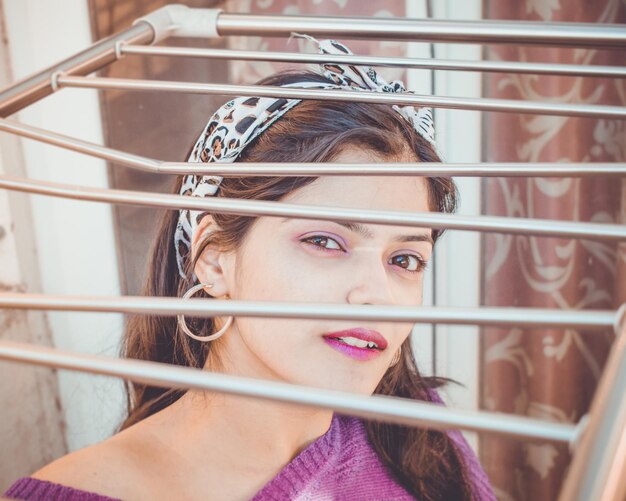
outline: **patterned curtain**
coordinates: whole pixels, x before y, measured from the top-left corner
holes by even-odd
[[[482,408],[561,422],[577,422],[587,411],[613,338],[613,332],[593,332],[580,329],[488,329],[483,330],[481,352],[482,376]],[[486,235],[483,239],[482,304],[492,306],[513,306],[585,309],[613,309],[626,300],[626,247],[602,242],[498,235]],[[602,119],[492,113],[484,116],[485,161],[562,162],[622,162],[626,160],[626,130],[623,121]],[[493,178],[483,181],[485,214],[592,222],[626,223],[626,179],[589,178]],[[546,442],[527,443],[483,436],[480,443],[482,460],[501,500],[555,500],[571,459],[567,446]],[[486,97],[567,103],[626,105],[625,80],[576,77],[501,75],[484,77]],[[593,2],[582,0],[501,0],[484,3],[484,17],[491,19],[612,23],[626,23],[626,4],[621,0],[600,0]],[[492,59],[594,65],[621,65],[626,59],[624,51],[613,50],[540,48],[503,46],[491,48],[486,54]]]

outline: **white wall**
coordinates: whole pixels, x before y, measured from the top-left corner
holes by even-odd
[[[120,293],[111,210],[110,205],[58,199],[50,197],[31,196],[36,242],[43,292],[49,294],[116,295]],[[86,48],[91,42],[88,1],[64,0],[47,1],[35,0],[3,0],[14,78],[20,79]],[[71,450],[93,443],[111,433],[120,416],[122,401],[121,385],[118,380],[60,370],[59,375],[61,397],[67,425],[67,443]],[[63,90],[11,117],[22,122],[98,143],[103,142],[97,94],[93,91]],[[116,355],[122,327],[122,317],[116,314],[98,314],[51,312],[49,318],[54,343],[59,349],[98,354]],[[108,187],[105,161],[28,140],[23,140],[27,174],[30,178],[98,187]]]
[[[473,409],[478,408],[478,328],[473,326],[417,326],[414,332],[415,345],[418,359],[424,369],[430,369],[436,360],[437,375],[449,377],[463,383],[465,387],[450,385],[442,392],[442,396],[448,405],[456,408]],[[426,286],[429,293],[425,298],[425,304],[460,307],[475,307],[479,305],[479,263],[480,233],[474,232],[448,231],[437,245],[434,270],[430,272]],[[435,113],[436,136],[439,149],[447,162],[481,162],[481,112],[437,109]],[[418,92],[446,96],[481,97],[481,77],[479,73],[448,71],[435,71],[435,89],[431,87],[431,70],[412,70],[409,74],[409,88]],[[482,19],[481,1],[433,0],[433,17],[437,19]],[[480,180],[476,178],[455,178],[460,192],[459,215],[480,215]],[[481,47],[477,45],[451,44],[435,44],[435,57],[443,59],[481,60]],[[425,18],[427,10],[425,1],[407,0],[407,17]],[[411,43],[410,57],[431,58],[429,45],[425,43]],[[465,433],[471,445],[477,447],[477,439],[474,433]],[[431,342],[433,329],[436,342]]]

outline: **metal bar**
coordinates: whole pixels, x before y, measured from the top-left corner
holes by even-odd
[[[626,387],[626,322],[624,322],[613,345],[594,396],[588,416],[588,421],[577,446],[559,497],[559,501],[585,501],[589,500],[620,501],[626,499],[626,421],[626,399],[623,392]]]
[[[342,175],[375,176],[407,176],[411,175],[422,176],[492,177],[594,177],[598,176],[621,177],[626,176],[626,163],[519,163],[513,162],[479,163],[399,162],[369,163],[286,163],[282,164],[262,162],[237,162],[226,165],[218,163],[202,164],[179,162],[162,162],[159,168],[160,173],[169,174],[219,175],[225,177],[232,177],[241,175],[294,177],[299,176]]]
[[[6,87],[0,91],[0,117],[6,117],[53,93],[52,82],[52,75],[58,72],[77,75],[85,75],[97,70],[116,60],[116,54],[115,47],[118,42],[125,42],[138,44],[149,43],[153,40],[154,34],[152,29],[147,23],[138,23],[138,24],[109,37],[97,42],[87,49],[72,56],[60,62]]]
[[[460,428],[480,432],[511,436],[527,439],[569,442],[575,437],[575,426],[500,413],[451,409],[440,405],[387,396],[366,396],[270,381],[259,380],[160,363],[81,354],[57,350],[50,348],[0,340],[0,359],[37,365],[119,377],[140,383],[164,387],[207,390],[261,399],[325,408],[356,416],[410,426],[425,426],[438,429]]]
[[[221,84],[112,78],[80,77],[58,75],[56,81],[58,86],[62,87],[110,90],[179,92],[195,94],[215,94],[233,96],[254,96],[299,99],[330,100],[381,104],[414,105],[453,109],[523,113],[622,119],[626,118],[626,107],[615,106],[540,102],[520,100],[431,96],[405,93],[387,93],[352,90],[308,89],[289,88],[277,86]]]
[[[221,13],[217,19],[219,35],[243,35],[286,36],[295,31],[304,31],[312,35],[329,34],[335,37],[342,33],[352,38],[479,42],[539,43],[572,46],[623,47],[626,43],[626,30],[620,25],[606,25],[558,23],[435,21],[431,20],[284,16],[265,16]],[[154,34],[152,27],[143,21],[125,30],[98,42],[89,48],[65,60],[7,87],[0,92],[0,117],[5,117],[52,93],[52,76],[59,72],[76,75],[88,74],[116,60],[116,47],[120,43],[141,44],[153,42]]]
[[[578,47],[626,47],[626,27],[620,24],[602,25],[590,23],[554,23],[515,21],[461,21],[422,19],[302,16],[235,14],[222,12],[217,19],[217,30],[220,36],[240,35],[245,36],[288,37],[293,32],[305,33],[317,37],[356,39],[416,41],[464,43],[502,43]]]
[[[327,63],[420,69],[527,74],[547,75],[622,78],[626,78],[626,68],[619,66],[567,64],[556,64],[504,61],[482,61],[370,56],[296,53],[284,52],[267,52],[206,48],[159,46],[144,46],[123,44],[120,48],[121,55],[167,56],[176,57],[205,58],[224,60],[238,60],[322,64]]]
[[[170,316],[182,314],[197,317],[209,317],[229,315],[248,317],[279,318],[314,318],[338,320],[368,320],[402,322],[460,324],[499,326],[575,328],[584,329],[607,329],[614,325],[616,312],[609,310],[568,310],[537,308],[461,308],[392,306],[378,305],[347,305],[343,304],[220,300],[188,299],[136,296],[82,296],[17,293],[0,293],[0,308],[110,312]]]
[[[454,176],[489,177],[493,176],[512,177],[540,176],[547,177],[588,177],[607,176],[622,177],[626,176],[626,162],[598,163],[518,163],[514,162],[453,164],[436,162],[421,162],[411,163],[393,162],[365,164],[335,163],[263,163],[239,162],[226,164],[212,163],[165,162],[147,157],[132,154],[50,131],[10,120],[0,118],[0,130],[106,160],[140,170],[162,174],[173,174],[216,175],[231,177],[243,175],[292,177],[297,176],[346,175],[385,175]]]
[[[492,232],[550,237],[616,241],[626,240],[626,226],[617,224],[583,223],[567,221],[489,216],[465,216],[435,212],[414,213],[391,211],[378,211],[332,207],[291,204],[281,202],[233,199],[218,197],[196,197],[167,194],[85,187],[1,175],[0,188],[71,199],[173,209],[186,209],[254,216],[279,216],[304,219],[317,219],[335,221],[347,221],[386,225],[417,226],[439,229],[443,228],[470,231]]]
[[[12,120],[0,118],[0,131],[7,132],[38,141],[110,161],[119,164],[145,171],[149,171],[158,172],[162,162],[150,158],[132,154],[104,146],[40,128],[20,123]]]

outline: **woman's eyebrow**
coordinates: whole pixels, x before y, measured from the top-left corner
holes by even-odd
[[[340,225],[368,239],[372,239],[373,235],[367,227],[361,223],[348,221],[326,221]],[[392,240],[396,242],[426,242],[435,245],[432,236],[428,233],[421,234],[397,235]],[[293,218],[282,218],[280,222],[285,222]]]

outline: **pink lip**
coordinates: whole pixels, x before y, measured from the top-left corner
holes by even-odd
[[[356,328],[324,334],[324,341],[333,348],[357,360],[369,360],[379,356],[382,351],[386,348],[388,343],[382,335],[376,331],[362,328]],[[369,342],[377,343],[378,349],[361,348],[348,345],[336,339],[338,337],[352,337]]]

